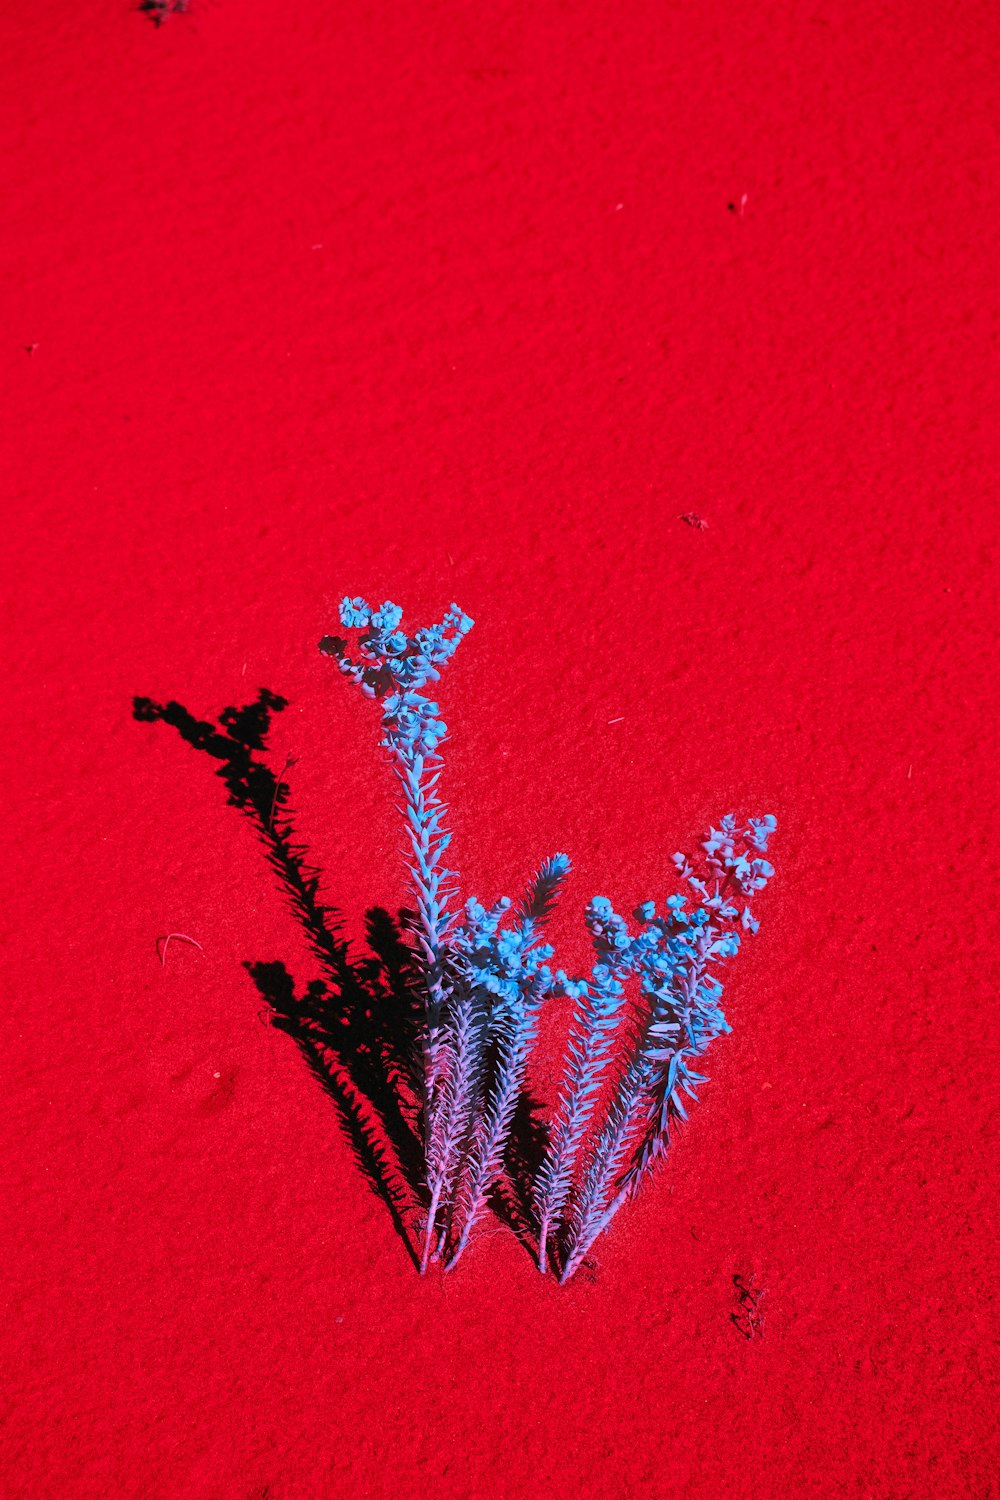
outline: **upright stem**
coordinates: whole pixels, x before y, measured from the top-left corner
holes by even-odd
[[[424,1248],[425,1260],[430,1258],[436,1216],[441,1204],[449,1201],[461,1155],[460,1148],[469,1131],[475,1099],[480,1085],[482,1043],[486,1019],[482,1001],[472,990],[460,993],[454,1019],[455,1049],[453,1065],[439,1104],[439,1147],[434,1160],[428,1165],[432,1197]]]
[[[539,1269],[544,1273],[547,1266],[547,1244],[550,1223],[557,1222],[566,1204],[579,1151],[597,1101],[597,1091],[605,1073],[610,1046],[622,1011],[623,993],[612,988],[597,987],[586,994],[575,1022],[575,1036],[571,1044],[572,1059],[561,1105],[560,1117],[554,1132],[538,1186],[536,1202],[540,1220]]]
[[[425,1015],[422,1030],[424,1138],[430,1200],[421,1259],[421,1271],[425,1270],[435,1243],[436,1221],[445,1184],[438,1159],[442,1147],[440,1113],[442,1106],[441,1080],[445,1061],[441,1019],[446,996],[443,963],[444,932],[448,921],[447,896],[443,893],[440,860],[449,839],[441,825],[445,807],[424,779],[429,764],[423,756],[408,756],[403,749],[396,749],[393,761],[403,789],[407,827],[415,863],[411,866],[419,921],[418,935],[425,962]]]
[[[502,1045],[492,1097],[484,1116],[475,1128],[470,1156],[459,1185],[458,1204],[464,1212],[464,1221],[454,1250],[445,1268],[449,1270],[455,1265],[467,1245],[471,1232],[481,1213],[488,1193],[500,1172],[535,1033],[542,987],[537,984],[525,1003],[523,1012],[514,1022]]]
[[[547,1273],[548,1266],[547,1261],[547,1246],[549,1234],[550,1216],[548,1212],[544,1212],[541,1217],[540,1226],[538,1260],[539,1270],[543,1275]]]
[[[627,1182],[619,1191],[613,1200],[593,1224],[585,1236],[576,1246],[559,1279],[561,1284],[565,1284],[575,1272],[590,1247],[608,1225],[629,1196],[632,1184]]]
[[[421,1250],[419,1270],[421,1275],[426,1272],[431,1256],[436,1247],[434,1231],[443,1183],[439,1180],[435,1184],[432,1192]]]
[[[617,1196],[609,1208],[600,1211],[599,1206],[624,1159],[629,1140],[645,1101],[648,1078],[648,1067],[641,1056],[641,1049],[627,1071],[614,1112],[598,1141],[582,1190],[580,1200],[572,1217],[573,1234],[566,1262],[559,1283],[564,1284],[573,1274],[592,1244],[621,1204]]]

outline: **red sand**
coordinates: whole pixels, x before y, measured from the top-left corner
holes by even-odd
[[[121,0],[11,0],[0,18],[7,593],[5,994],[7,998],[2,1492],[9,1497],[721,1497],[998,1496],[996,1240],[995,526],[998,15],[995,6],[601,3],[364,5],[205,0],[158,30]],[[582,902],[603,891],[623,906],[668,892],[668,857],[724,810],[775,811],[781,822],[761,933],[729,971],[732,1036],[717,1044],[703,1101],[665,1171],[601,1242],[596,1280],[543,1281],[510,1234],[484,1234],[451,1278],[420,1280],[289,1037],[263,1024],[244,962],[283,959],[302,988],[317,968],[253,837],[202,754],[130,714],[136,692],[212,714],[267,687],[288,697],[268,754],[276,772],[288,754],[295,820],[348,923],[403,898],[389,776],[375,753],[375,715],[315,651],[344,590],[398,599],[417,621],[457,599],[479,622],[444,680],[455,848],[469,887],[484,897],[515,890],[540,856],[564,847],[576,868],[557,929],[567,957],[582,957]],[[737,1272],[766,1288],[764,1337],[744,1340],[732,1324]],[[203,945],[172,943],[161,968],[154,943],[175,930]]]

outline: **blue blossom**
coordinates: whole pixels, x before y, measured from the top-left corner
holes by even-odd
[[[353,599],[345,597],[340,607],[340,615],[341,623],[347,628],[363,628],[369,624],[370,618],[370,610],[364,599],[359,597]]]
[[[724,958],[735,956],[739,949],[740,943],[739,935],[734,932],[726,932],[712,946],[709,956]]]
[[[395,632],[402,618],[402,609],[393,603],[386,601],[379,610],[371,614],[371,624],[374,629],[387,632]],[[402,635],[401,639],[405,642],[406,638]]]
[[[769,838],[774,834],[776,827],[776,818],[772,815],[768,814],[759,819],[749,818],[748,823],[747,836],[750,843],[761,852],[766,852]]]

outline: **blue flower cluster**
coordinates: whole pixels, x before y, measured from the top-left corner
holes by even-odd
[[[495,908],[488,913],[474,900],[466,906],[466,923],[457,928],[451,940],[451,951],[454,967],[461,965],[468,982],[489,992],[499,1006],[516,1006],[536,976],[551,987],[551,974],[546,964],[555,952],[550,946],[533,947],[519,929],[496,930]]]
[[[345,598],[340,605],[340,619],[345,628],[362,631],[357,643],[360,660],[352,660],[347,654],[347,644],[341,637],[327,636],[320,642],[320,650],[336,659],[341,671],[360,686],[365,696],[383,698],[394,690],[415,691],[428,682],[439,680],[439,668],[447,664],[474,622],[453,603],[441,623],[417,630],[411,639],[399,628],[403,615],[401,608],[392,602],[385,602],[376,610],[361,597]]]

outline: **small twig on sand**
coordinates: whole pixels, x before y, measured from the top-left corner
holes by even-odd
[[[166,951],[170,941],[174,939],[184,941],[194,946],[203,952],[202,945],[186,934],[178,932],[172,932],[156,939],[156,950],[161,962],[161,966],[165,966]]]

